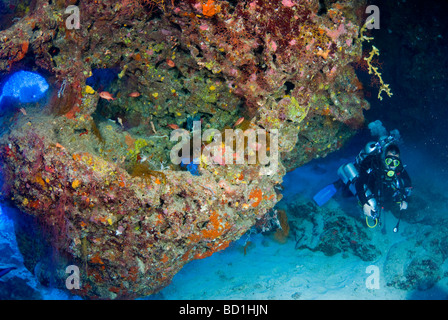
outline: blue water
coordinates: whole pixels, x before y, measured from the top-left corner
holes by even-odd
[[[12,74],[2,85],[2,91],[0,97],[0,107],[3,107],[3,105],[7,99],[23,103],[37,102],[43,98],[49,88],[49,86],[45,78],[38,74],[38,73],[26,71],[19,71]]]

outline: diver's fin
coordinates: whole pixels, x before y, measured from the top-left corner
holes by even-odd
[[[339,187],[339,180],[335,182],[329,185],[328,185],[319,191],[313,198],[313,199],[318,206],[322,206],[323,205],[331,199],[337,191]]]

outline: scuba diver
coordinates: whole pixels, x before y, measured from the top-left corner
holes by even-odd
[[[397,144],[399,137],[399,132],[395,130],[388,136],[382,136],[378,142],[369,142],[356,158],[354,162],[342,165],[338,170],[339,180],[321,190],[314,198],[317,204],[320,206],[327,202],[341,187],[349,189],[358,199],[366,219],[367,227],[374,228],[380,220],[383,210],[388,210],[397,213],[399,210],[399,219],[393,231],[397,233],[402,214],[408,207],[408,201],[411,194],[412,186],[411,180],[400,157],[400,151]],[[369,219],[374,221],[369,223]]]
[[[383,151],[375,150],[378,145],[369,143],[364,151],[365,158],[358,160],[359,175],[355,182],[356,194],[366,216],[378,222],[381,212],[386,209],[395,212],[399,211],[400,218],[393,232],[397,232],[402,212],[408,208],[408,198],[411,194],[412,186],[411,180],[401,160],[399,147],[393,141],[387,143],[382,147]]]

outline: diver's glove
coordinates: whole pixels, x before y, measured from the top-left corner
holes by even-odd
[[[400,210],[406,210],[408,207],[408,203],[406,201],[402,201],[400,204]]]
[[[373,213],[375,212],[374,208],[367,203],[363,205],[363,210],[365,215],[369,217],[373,217],[372,214]]]

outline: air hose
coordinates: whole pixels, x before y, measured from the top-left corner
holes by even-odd
[[[375,228],[377,226],[378,222],[378,218],[375,218],[375,224],[373,226],[369,225],[368,218],[368,216],[366,216],[366,225],[370,228]]]

